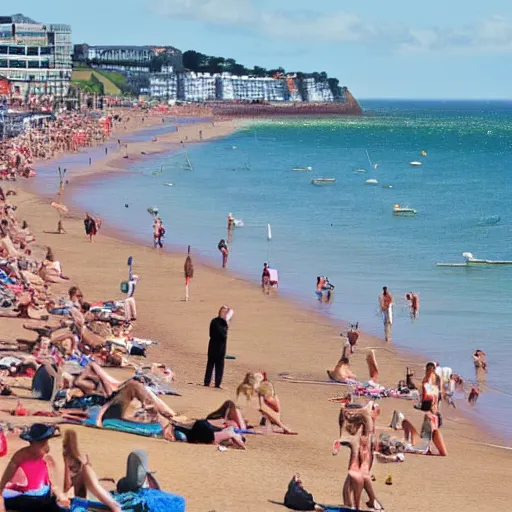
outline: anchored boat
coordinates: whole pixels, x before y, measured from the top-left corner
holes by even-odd
[[[465,263],[437,263],[436,266],[441,267],[463,267],[483,265],[512,265],[512,261],[506,260],[487,260],[474,258],[473,254],[468,252],[464,252],[461,256],[465,259]]]
[[[314,169],[310,166],[306,166],[308,167],[296,167],[292,168],[292,171],[299,171],[308,172],[313,170]]]
[[[314,185],[320,186],[325,185],[330,185],[335,184],[336,180],[335,178],[314,178],[311,183]]]
[[[416,161],[409,162],[409,165],[414,166],[421,166],[422,164],[422,162],[417,161]]]
[[[378,185],[378,183],[379,183],[377,179],[369,179],[365,181],[365,184],[370,185]]]
[[[393,215],[398,216],[414,216],[418,213],[415,209],[407,207],[403,207],[399,204],[395,204],[393,208]]]

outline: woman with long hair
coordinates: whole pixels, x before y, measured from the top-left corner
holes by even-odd
[[[194,275],[194,268],[190,254],[191,249],[188,245],[188,252],[187,257],[185,261],[184,267],[185,283],[185,301],[189,301],[189,284]]]
[[[87,498],[87,491],[90,491],[93,495],[113,512],[121,512],[121,506],[114,499],[100,484],[96,474],[91,465],[87,455],[82,455],[79,451],[77,433],[73,430],[67,430],[64,435],[63,439],[64,477],[64,493],[67,494],[71,488],[73,488],[75,497]]]

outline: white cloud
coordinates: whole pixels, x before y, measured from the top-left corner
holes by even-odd
[[[307,42],[355,43],[360,44],[386,46],[407,52],[429,52],[468,51],[482,53],[512,52],[512,21],[500,16],[492,16],[470,26],[460,27],[441,27],[411,28],[399,24],[383,25],[365,20],[356,14],[343,11],[326,12],[261,9],[257,7],[257,0],[152,0],[154,8],[159,14],[175,19],[199,22],[209,26],[234,27],[275,39],[296,40]]]

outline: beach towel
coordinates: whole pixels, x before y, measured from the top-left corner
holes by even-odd
[[[106,429],[147,437],[161,437],[162,433],[162,426],[158,423],[140,423],[132,421],[120,419],[107,419],[102,421],[102,425],[100,428],[97,424],[97,420],[101,407],[98,406],[92,407],[88,410],[89,417],[81,422],[83,426]]]
[[[112,430],[137,435],[147,437],[160,437],[162,434],[162,426],[158,423],[141,423],[120,419],[107,419],[102,421],[102,428],[108,430]]]
[[[181,496],[152,489],[142,489],[136,493],[113,494],[114,498],[121,506],[123,511],[130,512],[185,512],[186,508],[186,504],[185,499]],[[109,510],[103,504],[86,500],[79,498],[74,498],[71,503],[70,512],[85,512],[97,510]]]

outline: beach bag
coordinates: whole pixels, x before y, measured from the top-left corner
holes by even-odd
[[[131,347],[130,354],[132,356],[137,356],[146,357],[146,349],[147,348],[135,345]]]
[[[304,511],[310,511],[315,509],[315,503],[312,494],[309,493],[303,488],[298,475],[294,475],[289,484],[284,499],[285,506],[293,510]]]

